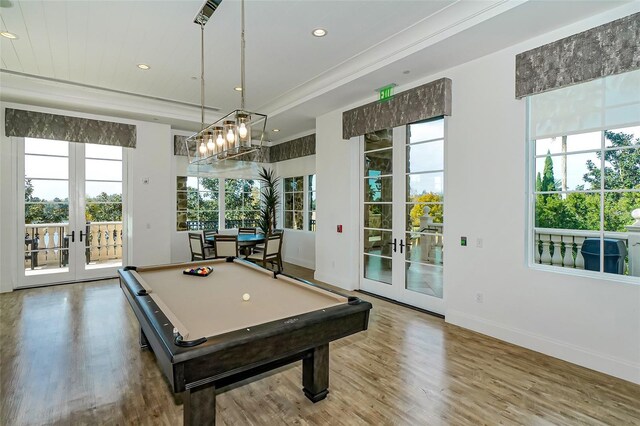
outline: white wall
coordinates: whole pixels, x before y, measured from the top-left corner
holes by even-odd
[[[343,140],[342,135],[342,109],[316,118],[316,165],[318,205],[317,209],[316,262],[315,279],[350,290],[358,288],[358,275],[359,195],[358,144]],[[337,225],[342,225],[343,233],[337,233]]]
[[[445,212],[445,239],[446,255],[444,273],[446,321],[640,384],[640,285],[540,271],[526,266],[526,200],[526,102],[514,98],[516,54],[623,16],[617,15],[609,13],[556,31],[488,56],[415,82],[414,86],[443,77],[451,78],[453,82],[452,115],[447,122],[447,196]],[[318,218],[322,228],[316,239],[316,278],[351,289],[358,278],[358,220],[353,220],[358,210],[353,204],[358,167],[358,154],[353,152],[357,144],[341,140],[341,113],[349,106],[317,118],[317,141],[318,207]],[[334,233],[336,223],[349,223],[342,235]],[[459,236],[467,236],[472,243],[466,247],[459,246]],[[484,239],[483,248],[475,248],[475,238]],[[483,303],[476,303],[476,293],[483,293]]]
[[[315,269],[315,261],[316,257],[315,246],[316,232],[293,230],[286,229],[283,244],[283,261],[311,269]],[[279,176],[283,181],[285,177],[304,176],[306,185],[307,176],[315,173],[316,169],[315,165],[316,161],[315,155],[278,162],[273,164],[277,176]],[[282,229],[284,225],[282,215],[278,219],[278,227]]]
[[[126,175],[128,194],[126,219],[131,240],[128,249],[128,257],[123,263],[138,265],[162,264],[170,261],[170,243],[168,231],[171,222],[172,200],[175,205],[175,198],[167,189],[170,183],[170,177],[167,172],[171,168],[172,146],[170,126],[156,123],[122,119],[108,116],[85,114],[57,109],[44,108],[18,104],[1,103],[2,115],[2,135],[0,139],[1,168],[0,198],[2,205],[0,211],[3,219],[0,223],[0,245],[2,252],[9,254],[1,258],[0,291],[12,291],[16,286],[20,267],[15,247],[19,247],[15,230],[17,219],[16,181],[15,172],[18,159],[15,154],[15,147],[4,134],[4,115],[6,106],[42,112],[137,125],[137,148],[130,150]],[[150,178],[149,184],[142,184],[142,177]]]
[[[173,145],[170,126],[161,124],[137,122],[137,148],[132,151],[128,167],[129,205],[131,206],[128,216],[130,221],[131,243],[129,249],[129,257],[132,264],[137,266],[169,263],[171,257],[171,249],[169,231],[172,221],[172,210],[175,210],[175,192],[167,191],[171,186],[170,168],[173,155]],[[149,178],[149,184],[143,184],[143,178]]]

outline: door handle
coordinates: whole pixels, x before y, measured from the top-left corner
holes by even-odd
[[[400,241],[400,251],[401,255],[403,253],[403,249],[405,245],[403,242],[402,238]]]
[[[83,240],[83,236],[85,235],[81,229],[80,234],[80,236],[79,241],[82,242]]]
[[[393,246],[393,252],[396,252],[397,250],[397,242],[395,237],[393,241],[394,242],[389,242],[388,244]]]
[[[72,243],[75,242],[75,231],[72,231],[71,234],[71,241]]]

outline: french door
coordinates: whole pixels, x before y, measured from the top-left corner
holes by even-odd
[[[123,191],[124,151],[122,147],[26,138],[18,143],[19,164],[18,169],[18,181],[24,183],[18,192],[19,219],[18,236],[18,250],[25,255],[19,257],[19,287],[25,287],[115,276],[117,268],[122,266],[122,260],[126,249],[123,217],[124,195]]]
[[[374,132],[361,137],[362,166],[361,205],[362,230],[361,235],[361,276],[360,289],[437,313],[444,314],[443,261],[444,249],[443,245],[444,175],[444,118]]]

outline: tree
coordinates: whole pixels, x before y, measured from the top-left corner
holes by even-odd
[[[605,131],[605,138],[609,141],[612,148],[629,148],[627,149],[609,150],[605,151],[605,189],[629,189],[634,188],[640,185],[640,138],[633,139],[633,135],[621,132],[617,132]],[[599,166],[588,160],[587,163],[587,172],[583,177],[584,181],[591,184],[592,187],[599,188],[602,173]],[[600,161],[602,157],[602,152],[596,152],[597,157]]]
[[[106,192],[102,192],[95,197],[87,199],[85,210],[85,217],[87,221],[94,222],[99,222],[122,221],[122,198],[121,194],[107,194]]]
[[[421,203],[438,203],[442,201],[441,195],[431,192],[414,197],[413,201],[416,203],[411,209],[410,214],[411,222],[414,227],[420,227],[420,219],[424,214],[424,210],[425,204],[418,204]],[[429,214],[433,219],[433,223],[443,223],[443,204],[429,204]]]
[[[640,189],[640,138],[634,138],[633,134],[619,132],[605,131],[605,139],[610,142],[610,147],[623,149],[609,150],[605,151],[604,157],[605,163],[604,174],[599,166],[589,159],[587,163],[587,172],[582,179],[593,188],[600,188],[602,175],[604,175],[605,189]],[[640,194],[631,192],[622,193],[608,192],[605,194],[604,215],[604,222],[605,230],[612,231],[625,232],[625,226],[633,221],[629,213],[634,209],[640,207]],[[602,153],[597,151],[598,164],[602,159]]]
[[[276,216],[280,201],[280,195],[277,189],[279,184],[280,178],[275,176],[274,170],[263,167],[262,168],[259,173],[260,179],[263,185],[262,186],[261,202],[260,211],[259,226],[264,234],[272,234],[277,227]]]

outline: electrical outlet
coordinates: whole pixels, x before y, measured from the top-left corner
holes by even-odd
[[[476,247],[478,248],[482,248],[483,246],[483,239],[481,238],[477,238],[476,243]]]
[[[476,302],[479,303],[483,303],[483,294],[481,293],[476,293]]]

